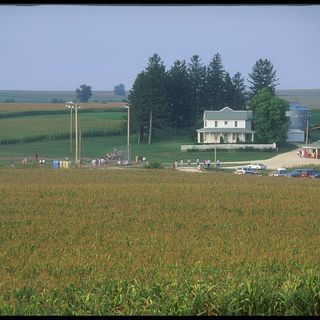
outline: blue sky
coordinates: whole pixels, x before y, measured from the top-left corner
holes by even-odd
[[[126,89],[130,90],[138,73],[145,69],[149,58],[155,53],[159,53],[168,71],[176,60],[189,60],[195,54],[199,55],[205,65],[209,64],[215,54],[220,52],[225,70],[232,75],[239,71],[246,80],[257,59],[268,59],[272,62],[280,80],[277,89],[307,89],[320,88],[320,49],[319,45],[320,25],[320,5],[314,5],[227,5],[188,5],[184,6],[108,5],[44,5],[26,6],[0,5],[0,90],[74,90],[82,84],[90,85],[93,90],[112,90],[116,84],[123,83]]]

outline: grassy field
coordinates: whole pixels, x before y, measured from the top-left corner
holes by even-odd
[[[280,179],[271,177],[239,176],[225,173],[189,174],[166,169],[90,170],[14,169],[0,169],[1,187],[0,232],[0,315],[261,315],[320,315],[320,246],[319,181],[306,179]]]
[[[182,160],[186,163],[189,159],[194,163],[198,157],[202,161],[209,159],[214,162],[214,151],[200,152],[181,152],[180,149],[181,144],[190,143],[187,136],[169,137],[156,140],[151,146],[145,143],[138,145],[136,142],[135,135],[133,135],[130,143],[133,161],[136,156],[145,156],[148,161],[158,161],[171,164],[175,161],[179,162]],[[8,159],[2,162],[3,165],[9,165],[10,157],[14,159],[17,158],[21,160],[25,157],[34,159],[36,153],[42,158],[59,159],[64,160],[65,156],[69,156],[69,140],[59,140],[55,141],[42,141],[31,143],[23,143],[7,145],[0,145],[0,157]],[[113,151],[114,148],[125,147],[127,142],[126,136],[122,135],[112,136],[88,138],[82,138],[82,158],[100,158]],[[292,150],[292,147],[281,148],[278,152],[272,151],[236,151],[232,150],[228,151],[217,150],[217,158],[221,161],[246,161],[268,159],[280,153]],[[69,158],[73,161],[74,157]]]

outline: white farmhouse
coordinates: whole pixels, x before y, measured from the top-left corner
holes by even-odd
[[[204,123],[204,127],[197,130],[198,143],[220,143],[221,136],[224,143],[251,142],[255,141],[254,140],[254,131],[251,130],[252,115],[252,111],[234,110],[228,107],[226,107],[218,111],[204,111],[203,119]]]

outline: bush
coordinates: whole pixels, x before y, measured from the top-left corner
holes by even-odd
[[[157,160],[152,160],[154,161],[150,161],[150,163],[146,165],[145,164],[145,168],[152,169],[159,169],[163,168],[161,162]]]

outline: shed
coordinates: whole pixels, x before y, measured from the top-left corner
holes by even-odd
[[[301,147],[302,155],[302,157],[309,158],[320,159],[320,141],[318,141]]]

